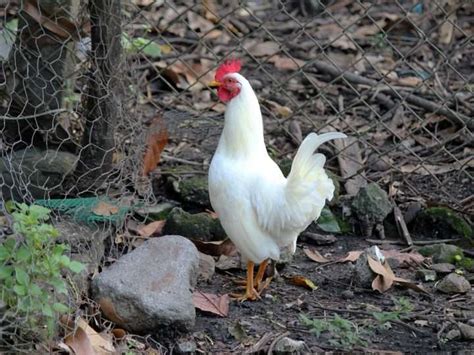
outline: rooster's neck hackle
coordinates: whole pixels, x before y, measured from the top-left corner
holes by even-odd
[[[233,74],[242,85],[240,93],[228,103],[225,115],[224,129],[219,144],[218,149],[227,155],[235,158],[256,157],[266,153],[266,148],[264,142],[263,129],[263,125],[260,107],[258,100],[252,88],[247,80],[239,74]]]

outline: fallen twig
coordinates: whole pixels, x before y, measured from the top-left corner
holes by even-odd
[[[403,97],[398,91],[390,90],[385,93],[395,98],[401,99],[409,103],[422,108],[428,111],[443,115],[450,119],[454,124],[461,123],[470,129],[474,129],[474,120],[471,118],[461,113],[453,111],[449,108],[421,97],[414,94],[409,94]],[[343,70],[341,70],[335,66],[319,60],[314,60],[310,62],[318,70],[338,79],[344,79],[351,83],[356,84],[367,85],[373,87],[379,84],[377,80],[369,79],[354,73]]]
[[[399,207],[395,204],[394,205],[394,215],[398,231],[401,237],[403,237],[409,246],[413,245],[413,241],[411,237],[406,224],[402,213]]]

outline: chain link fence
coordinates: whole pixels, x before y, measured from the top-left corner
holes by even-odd
[[[267,148],[272,156],[286,171],[300,142],[308,132],[341,131],[351,137],[320,148],[329,158],[328,168],[341,178],[342,194],[355,195],[360,187],[372,181],[379,183],[400,206],[416,202],[429,205],[447,205],[468,217],[474,210],[472,175],[473,171],[473,52],[472,41],[474,8],[471,1],[446,0],[426,1],[349,1],[345,0],[237,1],[218,0],[186,1],[135,0],[124,2],[108,0],[87,2],[72,0],[0,1],[0,70],[1,176],[2,200],[32,201],[60,211],[72,212],[86,221],[124,222],[123,217],[137,206],[150,205],[167,195],[166,177],[180,180],[205,174],[222,127],[225,107],[208,87],[218,65],[228,58],[240,58],[243,62],[242,74],[249,79],[259,98],[264,119]]]

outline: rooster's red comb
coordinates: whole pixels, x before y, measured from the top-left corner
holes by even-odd
[[[237,59],[230,59],[232,60],[228,60],[219,66],[216,72],[215,76],[215,80],[217,81],[221,81],[226,74],[233,73],[237,73],[240,71],[241,67],[241,61]]]

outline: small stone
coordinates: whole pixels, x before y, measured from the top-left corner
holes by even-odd
[[[461,333],[462,338],[466,340],[474,340],[474,326],[468,325],[469,324],[458,323],[458,327]]]
[[[468,325],[473,326],[474,326],[474,318],[470,319],[469,319],[467,323]],[[1,307],[0,309],[1,311]]]
[[[436,272],[442,274],[448,274],[454,271],[455,270],[455,266],[449,263],[438,263],[431,265],[431,269]]]
[[[211,241],[222,240],[226,238],[226,235],[218,219],[214,219],[207,213],[202,213],[192,214],[187,212],[180,208],[177,207],[172,209],[167,218],[163,231],[164,234],[175,235],[181,235],[187,238],[195,239],[205,241]]]
[[[192,354],[196,352],[197,348],[197,346],[195,342],[191,340],[182,340],[177,342],[175,350],[177,354]]]
[[[416,277],[423,282],[436,281],[437,277],[437,275],[436,271],[428,269],[418,269],[416,272]]]
[[[346,290],[341,293],[342,298],[347,299],[352,299],[354,296],[354,292],[350,290]]]
[[[361,231],[364,236],[369,237],[376,231],[379,233],[380,237],[384,237],[382,222],[393,209],[392,203],[390,201],[386,192],[379,187],[376,183],[372,183],[364,187],[362,187],[354,198],[351,205],[352,209],[354,212],[361,225]]]
[[[354,271],[354,280],[358,286],[365,288],[371,288],[372,283],[375,276],[375,274],[371,269],[368,264],[367,258],[369,254],[374,260],[378,260],[382,262],[385,260],[380,250],[377,246],[372,246],[371,248],[367,248],[360,256],[357,260],[355,264]]]
[[[193,243],[180,236],[164,236],[150,239],[131,252],[123,256],[113,264],[101,272],[92,282],[92,295],[106,317],[128,330],[134,332],[150,332],[158,329],[183,330],[189,330],[194,326],[196,316],[192,298],[191,290],[196,281],[199,262],[199,254]]]
[[[274,349],[275,354],[282,354],[295,353],[299,352],[303,350],[305,346],[305,341],[295,340],[288,337],[284,337],[276,342]]]
[[[203,281],[208,281],[211,279],[215,272],[215,261],[213,257],[209,255],[203,253],[199,253],[199,261],[198,278]]]
[[[451,329],[451,330],[447,332],[444,338],[447,340],[445,341],[450,341],[455,339],[460,338],[461,334],[460,330],[458,329]]]
[[[329,235],[324,235],[316,233],[308,232],[304,232],[300,235],[300,239],[308,243],[320,246],[323,245],[329,245],[335,243],[337,239],[334,235],[328,234]]]
[[[455,273],[451,273],[445,277],[436,285],[436,289],[442,292],[450,294],[459,293],[467,293],[471,288],[470,283],[462,276]]]

